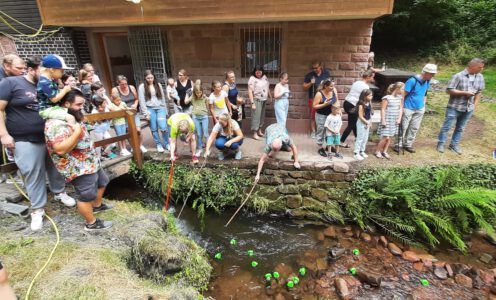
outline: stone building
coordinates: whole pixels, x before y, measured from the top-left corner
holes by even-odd
[[[143,82],[143,70],[150,68],[163,80],[167,76],[176,77],[178,69],[186,69],[191,79],[201,78],[208,89],[213,79],[223,79],[224,72],[232,69],[236,72],[238,86],[246,96],[246,86],[251,70],[255,64],[263,65],[268,72],[272,83],[277,83],[279,71],[287,71],[290,76],[290,88],[293,93],[288,119],[289,130],[305,131],[308,127],[309,111],[307,107],[307,97],[302,88],[303,77],[310,69],[311,60],[321,60],[336,80],[340,99],[344,98],[351,84],[360,76],[360,72],[366,67],[374,19],[392,12],[393,0],[358,0],[354,1],[334,0],[311,1],[291,0],[214,1],[194,0],[180,3],[160,0],[128,0],[69,0],[62,2],[55,0],[38,0],[39,13],[32,18],[33,27],[38,27],[40,19],[51,28],[65,28],[51,38],[39,43],[30,44],[16,43],[17,52],[23,56],[53,52],[61,54],[74,66],[91,60],[106,86],[111,87],[116,74],[124,74],[135,83]],[[267,125],[274,118],[273,106],[269,104]],[[21,2],[36,4],[34,0],[13,1],[18,7]]]

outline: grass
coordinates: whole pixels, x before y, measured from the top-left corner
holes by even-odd
[[[62,235],[61,240],[52,260],[33,287],[30,299],[147,299],[150,294],[156,299],[169,299],[173,298],[182,299],[196,298],[198,293],[195,289],[188,287],[185,280],[181,278],[183,284],[159,284],[143,278],[128,268],[126,258],[129,252],[129,248],[125,246],[110,245],[97,236],[85,236],[82,241],[78,231],[75,237]],[[35,234],[8,230],[7,224],[19,222],[15,217],[4,218],[0,224],[0,256],[10,275],[9,281],[17,294],[23,299],[32,279],[45,262],[55,242],[55,236],[52,230]],[[111,234],[117,238],[125,237],[130,231],[124,225],[138,218],[142,224],[151,212],[137,202],[112,202],[116,207],[112,210],[101,214],[105,220],[112,220],[116,223]],[[201,272],[196,272],[196,266],[205,266],[205,258],[201,254],[203,250],[199,249],[186,267],[185,272],[196,274],[188,275],[198,282],[206,278],[195,278]],[[197,245],[183,237],[179,236],[185,243],[189,241],[191,248]],[[172,230],[169,234],[178,234]],[[63,231],[68,228],[58,228]],[[81,224],[75,224],[76,228]]]

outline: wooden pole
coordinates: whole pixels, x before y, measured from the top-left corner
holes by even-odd
[[[226,224],[225,227],[227,227],[235,217],[241,209],[246,203],[251,195],[254,189],[257,184],[257,182],[256,180],[253,186],[248,194],[246,198],[242,203],[239,208],[238,208],[230,219]]]
[[[135,116],[136,112],[131,110],[127,110],[129,111],[126,111],[126,117],[128,124],[128,129],[130,137],[130,143],[133,150],[133,156],[137,166],[139,170],[140,169],[142,168],[142,155],[141,153],[139,137],[135,121]]]

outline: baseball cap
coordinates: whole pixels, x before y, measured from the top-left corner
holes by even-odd
[[[51,55],[46,55],[42,60],[42,66],[46,68],[63,69],[72,69],[74,68],[69,68],[65,63],[64,59],[58,55],[50,54]]]
[[[422,72],[427,73],[436,74],[437,72],[437,65],[433,64],[426,64],[423,69]]]

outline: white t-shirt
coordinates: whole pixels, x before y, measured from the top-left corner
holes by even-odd
[[[360,80],[353,83],[348,94],[344,99],[355,106],[356,106],[357,103],[359,99],[359,97],[362,91],[369,88],[368,84],[361,80]]]
[[[226,92],[222,89],[221,92],[219,96],[216,96],[214,92],[211,93],[209,97],[209,103],[214,105],[214,112],[217,117],[221,114],[223,113],[227,113],[229,112],[226,104],[225,99],[227,96]]]
[[[338,133],[339,133],[342,125],[342,119],[341,114],[333,115],[334,114],[329,114],[327,117],[324,125],[326,129],[326,136],[329,136],[335,134],[330,131],[331,130]]]
[[[226,133],[225,133],[223,128],[219,122],[218,121],[214,127],[213,126],[212,132],[215,132],[220,134],[220,135],[225,137],[229,139],[233,137],[231,136],[230,136]],[[231,119],[231,124],[233,132],[233,136],[235,135],[235,131],[240,129],[240,127],[238,123],[235,120]]]

